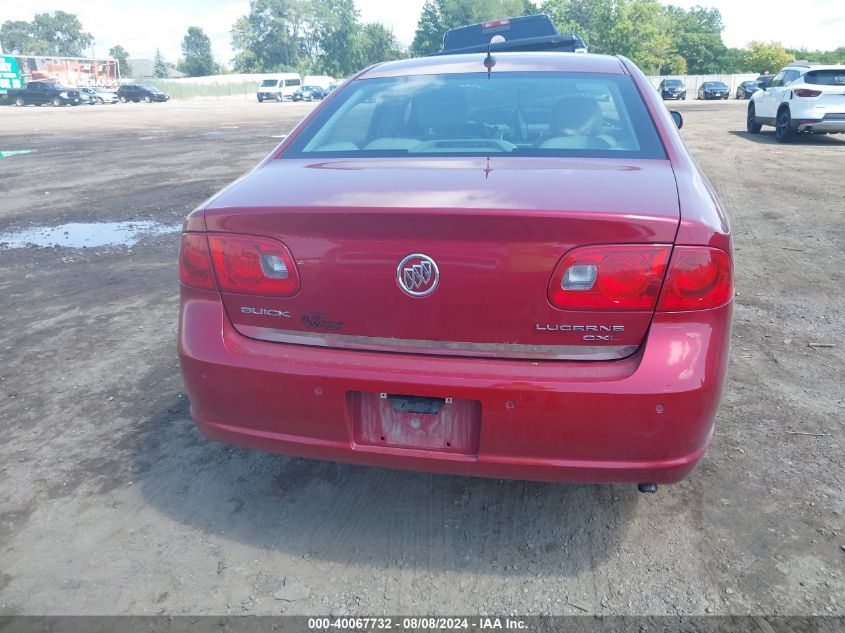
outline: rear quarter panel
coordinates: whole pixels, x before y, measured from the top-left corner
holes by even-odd
[[[680,213],[680,222],[675,242],[679,245],[706,245],[722,249],[732,255],[731,231],[728,217],[712,185],[690,154],[671,116],[667,107],[651,87],[645,75],[628,59],[621,57],[623,65],[634,81],[646,104],[671,162],[677,184]]]

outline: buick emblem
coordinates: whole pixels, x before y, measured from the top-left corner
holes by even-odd
[[[439,271],[437,265],[432,258],[424,254],[415,253],[407,256],[400,262],[397,268],[397,281],[400,287],[406,294],[416,297],[423,297],[429,295],[437,288],[439,281]]]

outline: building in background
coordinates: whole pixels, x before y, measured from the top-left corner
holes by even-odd
[[[153,59],[136,58],[127,60],[132,70],[132,78],[136,80],[155,77],[154,67],[155,63]],[[181,78],[187,76],[169,64],[167,66],[168,78]]]

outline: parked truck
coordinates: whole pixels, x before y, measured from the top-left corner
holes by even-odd
[[[54,106],[75,105],[82,103],[82,98],[78,89],[64,86],[55,81],[30,81],[21,89],[8,90],[6,97],[8,103],[12,103],[17,106],[50,104]]]

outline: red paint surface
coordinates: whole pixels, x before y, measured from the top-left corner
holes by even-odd
[[[299,317],[308,312],[342,324],[340,333],[382,337],[552,345],[586,344],[571,333],[554,339],[532,328],[537,323],[575,323],[576,311],[554,309],[545,297],[555,264],[570,247],[593,244],[659,243],[713,246],[731,254],[730,226],[709,182],[690,158],[665,107],[640,71],[626,60],[591,55],[501,55],[497,70],[568,70],[629,73],[636,82],[666,148],[668,160],[466,158],[307,161],[274,159],[294,136],[290,136],[260,166],[189,216],[188,229],[270,236],[287,244],[302,278],[300,292],[286,300],[260,297],[261,307],[289,311],[292,317],[278,320],[243,312],[244,296],[182,287],[178,351],[195,421],[211,439],[313,458],[458,474],[557,481],[676,482],[688,474],[703,455],[711,436],[727,364],[732,303],[714,309],[667,313],[590,311],[577,313],[579,322],[626,325],[622,342],[640,345],[636,354],[614,361],[540,361],[471,358],[328,349],[256,340],[237,331],[255,327],[313,331]],[[454,399],[477,403],[480,414],[461,431],[439,429],[416,435],[399,427],[403,420],[371,407],[363,413],[361,395],[381,392]],[[400,293],[394,268],[405,254],[423,251],[439,263],[442,286],[423,300]],[[473,60],[459,56],[391,63],[361,73],[368,76],[467,71]],[[436,445],[463,432],[468,439],[459,451]],[[384,432],[396,441],[379,445]]]
[[[331,350],[250,340],[237,333],[227,319],[218,293],[183,288],[179,340],[180,359],[194,419],[209,437],[235,444],[302,456],[373,465],[471,475],[559,481],[653,481],[670,484],[686,476],[701,457],[710,439],[727,363],[732,303],[716,310],[656,316],[644,345],[632,358],[607,362],[538,362],[414,356],[401,354]],[[384,392],[480,401],[482,410],[478,454],[473,456],[390,447],[365,446],[355,443],[347,395],[351,392]]]

